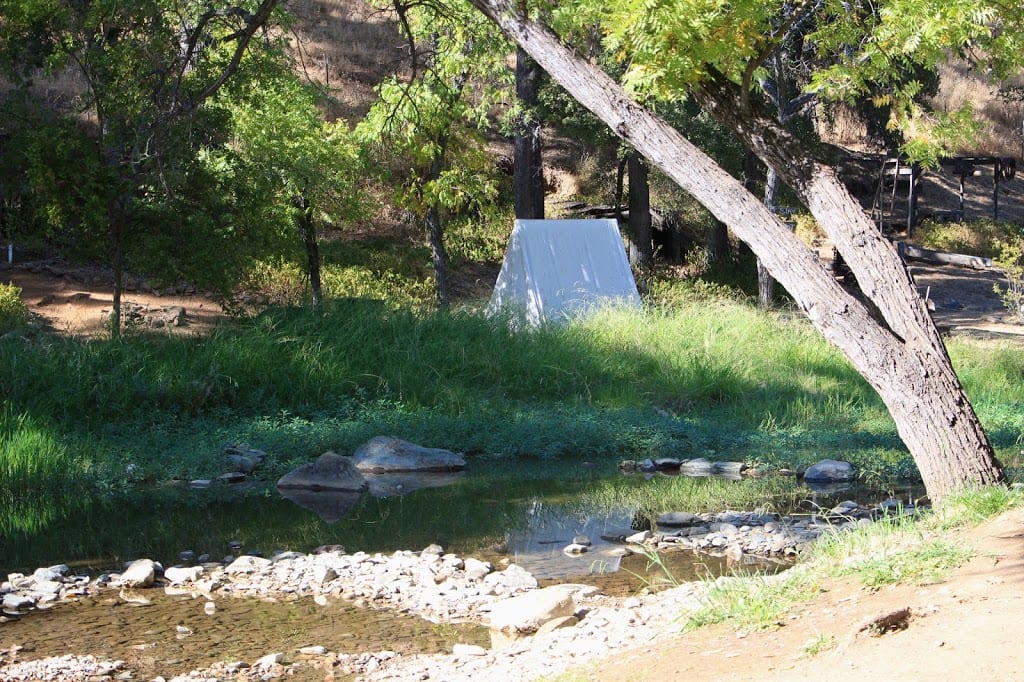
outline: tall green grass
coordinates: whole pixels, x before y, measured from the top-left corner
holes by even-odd
[[[246,440],[272,450],[272,473],[327,449],[349,450],[371,436],[386,433],[479,456],[600,458],[677,456],[751,460],[792,466],[827,455],[847,458],[881,478],[913,471],[881,401],[849,364],[800,317],[786,313],[767,314],[732,298],[695,298],[669,308],[653,306],[641,311],[606,310],[572,324],[514,332],[506,321],[464,312],[425,312],[368,299],[335,299],[318,311],[285,307],[224,324],[202,338],[128,335],[116,340],[86,340],[43,335],[0,339],[0,394],[8,411],[50,426],[73,456],[94,448],[97,473],[118,478],[126,463],[137,463],[154,479],[201,474],[224,442]],[[1000,448],[1009,449],[1023,432],[1024,365],[1015,351],[954,344],[953,355],[984,420]]]
[[[57,515],[58,511],[50,502],[54,497],[67,496],[74,497],[85,482],[88,471],[82,460],[73,457],[53,431],[34,419],[22,414],[15,414],[9,409],[4,409],[0,415],[0,532],[33,531],[44,525]]]

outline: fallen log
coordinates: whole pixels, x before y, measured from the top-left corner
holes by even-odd
[[[902,242],[897,242],[897,246],[900,256],[905,260],[915,260],[940,264],[946,264],[977,269],[990,269],[993,265],[992,259],[964,254],[945,252],[922,248]]]

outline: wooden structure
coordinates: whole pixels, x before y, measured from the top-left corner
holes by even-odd
[[[918,221],[918,201],[920,194],[920,185],[924,176],[922,167],[896,158],[884,158],[879,171],[875,195],[870,214],[881,230],[892,232],[904,227],[907,237],[912,236],[914,227]],[[1016,159],[1007,157],[973,156],[940,158],[940,168],[951,173],[959,179],[957,209],[948,213],[953,220],[963,220],[965,212],[966,183],[967,177],[980,177],[986,175],[985,167],[991,167],[992,187],[992,216],[994,220],[999,220],[999,197],[1000,183],[1013,179],[1016,171]]]

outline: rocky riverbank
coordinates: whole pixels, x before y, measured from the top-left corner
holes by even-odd
[[[533,576],[515,564],[498,565],[478,559],[453,555],[434,545],[417,552],[403,551],[388,554],[349,553],[328,546],[310,554],[286,552],[271,557],[243,556],[227,562],[163,567],[150,560],[135,561],[121,573],[90,577],[73,575],[66,566],[42,568],[29,575],[13,574],[2,584],[4,619],[17,618],[19,613],[100,592],[115,592],[119,601],[144,604],[156,588],[182,599],[194,599],[197,612],[216,619],[220,600],[236,598],[310,600],[321,605],[340,599],[361,607],[411,612],[436,623],[473,622],[492,626],[492,648],[456,643],[449,655],[400,656],[389,650],[342,655],[315,641],[299,651],[255,652],[249,661],[226,661],[211,668],[166,677],[181,682],[202,680],[267,679],[300,671],[355,675],[368,679],[471,679],[484,670],[514,680],[533,679],[678,630],[680,614],[697,607],[707,584],[691,583],[666,591],[623,599],[611,598],[588,585],[563,585],[541,589]],[[797,517],[747,512],[726,512],[714,515],[675,513],[660,517],[657,528],[622,538],[622,551],[717,551],[740,562],[745,555],[791,556],[823,533],[856,527],[887,511],[885,507],[866,508],[846,501],[820,516]],[[93,660],[85,654],[29,662],[27,653],[13,647],[0,650],[0,673],[5,680],[69,680],[128,679],[131,673],[122,662]],[[565,551],[586,553],[586,538],[577,538]],[[500,610],[502,623],[493,622]]]

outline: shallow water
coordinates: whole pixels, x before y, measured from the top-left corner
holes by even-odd
[[[410,615],[381,610],[361,609],[342,601],[332,601],[321,607],[310,598],[294,601],[264,601],[235,598],[218,599],[214,614],[204,612],[205,599],[169,597],[159,589],[139,590],[153,605],[139,606],[118,600],[116,591],[32,613],[0,625],[0,640],[5,648],[15,645],[26,647],[18,653],[19,660],[31,660],[70,653],[91,654],[99,658],[125,661],[138,679],[151,679],[157,675],[169,677],[223,661],[253,661],[266,654],[282,652],[287,663],[302,657],[297,651],[302,647],[320,645],[330,651],[349,654],[383,650],[405,653],[429,653],[449,651],[455,642],[489,646],[489,637],[485,628],[471,625],[437,625]]]
[[[590,496],[602,480],[619,474],[567,466],[551,469],[496,465],[482,474],[470,474],[450,484],[382,498],[367,495],[353,501],[347,514],[331,523],[284,498],[268,484],[195,490],[183,486],[154,488],[116,499],[96,500],[62,499],[49,501],[43,526],[10,530],[0,538],[0,574],[67,562],[77,574],[120,570],[124,562],[145,556],[173,566],[184,549],[219,561],[226,553],[255,552],[269,556],[278,550],[310,551],[321,545],[343,545],[348,551],[389,552],[400,549],[419,549],[435,542],[460,555],[481,557],[499,565],[512,561],[533,573],[542,583],[583,582],[599,586],[610,595],[625,596],[647,586],[707,578],[738,569],[746,572],[783,570],[787,565],[764,560],[737,566],[717,557],[687,552],[665,553],[657,563],[644,555],[615,556],[623,537],[635,531],[634,509],[611,509],[591,503]],[[143,591],[154,604],[142,608],[118,602],[114,593],[33,613],[0,625],[0,646],[23,645],[22,660],[76,652],[124,660],[140,679],[179,674],[220,661],[238,659],[252,661],[268,653],[283,652],[290,661],[301,646],[320,645],[332,652],[351,653],[391,650],[405,653],[449,651],[455,643],[490,644],[485,628],[474,626],[439,626],[406,614],[357,608],[342,601],[320,606],[309,599],[287,602],[221,599],[212,617],[204,612],[204,600],[170,597],[157,589]],[[588,552],[578,556],[566,556],[562,549],[581,534],[592,542]],[[655,486],[663,482],[636,477],[622,485]],[[818,496],[807,503],[827,506],[830,496]]]

